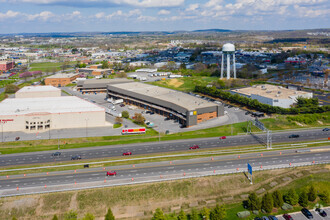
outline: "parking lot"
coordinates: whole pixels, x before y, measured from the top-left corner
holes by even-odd
[[[225,106],[225,116],[220,117],[209,120],[198,124],[188,128],[184,128],[177,122],[173,120],[165,120],[165,117],[157,114],[153,114],[147,113],[148,109],[143,109],[132,106],[126,105],[122,107],[118,104],[114,105],[106,100],[106,94],[102,93],[96,94],[84,94],[84,95],[79,92],[71,90],[72,88],[65,87],[61,89],[63,89],[69,93],[77,96],[94,103],[100,106],[107,108],[111,108],[114,106],[113,110],[117,113],[121,113],[123,111],[128,111],[131,118],[133,117],[135,113],[141,113],[146,120],[151,122],[154,124],[153,128],[158,131],[162,133],[168,132],[173,133],[189,131],[215,127],[223,125],[241,122],[247,121],[252,118],[250,115],[245,115],[246,111],[236,108],[229,106]],[[123,125],[129,127],[137,127],[137,125],[134,125],[131,121],[123,119]],[[114,123],[116,117],[108,114],[106,119],[110,122]],[[191,94],[192,96],[195,94]]]
[[[329,213],[330,215],[330,207],[326,207],[328,208],[324,208],[324,209],[326,212],[328,216],[327,217],[323,217],[318,214],[318,213],[313,210],[308,210],[312,213],[313,217],[314,220],[330,220]],[[300,212],[297,212],[295,213],[290,214],[294,220],[305,220],[308,218],[306,217]],[[275,216],[280,220],[285,220],[282,216],[282,215],[280,216]]]

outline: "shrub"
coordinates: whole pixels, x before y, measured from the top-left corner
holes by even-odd
[[[299,204],[303,207],[307,207],[308,205],[308,196],[306,192],[304,191],[303,190],[299,196]]]
[[[128,117],[129,119],[129,112],[127,111],[123,111],[122,113],[122,117],[127,119]]]

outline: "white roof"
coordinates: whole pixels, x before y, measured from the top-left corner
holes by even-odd
[[[105,109],[94,104],[74,96],[64,96],[62,97],[53,97],[31,98],[22,98],[6,99],[0,103],[0,116],[5,115],[22,115],[34,113],[52,113],[50,114],[59,113],[82,112],[92,112],[105,111]]]
[[[235,52],[235,46],[233,44],[227,43],[223,45],[222,50],[224,52]]]
[[[60,89],[53,86],[26,86],[22,88],[18,91],[16,92],[19,93],[36,92],[46,92],[55,91],[59,91]]]

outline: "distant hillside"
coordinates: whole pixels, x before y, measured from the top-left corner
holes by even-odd
[[[223,29],[205,29],[203,30],[195,30],[191,32],[231,32],[231,30]]]

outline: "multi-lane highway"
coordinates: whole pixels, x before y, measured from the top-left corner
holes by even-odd
[[[76,182],[86,184],[98,181],[106,180],[124,184],[132,178],[136,178],[143,177],[146,181],[155,177],[159,179],[159,175],[163,175],[164,180],[168,176],[179,174],[180,176],[185,175],[202,175],[207,172],[215,173],[224,170],[232,169],[233,170],[246,170],[247,163],[250,163],[253,169],[258,169],[262,166],[267,167],[273,167],[288,166],[292,164],[308,164],[330,162],[330,151],[325,150],[318,152],[309,152],[297,153],[293,150],[287,150],[280,153],[276,151],[268,152],[262,155],[259,153],[241,154],[239,158],[235,155],[220,156],[216,157],[212,160],[209,158],[202,158],[186,160],[180,160],[171,162],[167,161],[133,165],[123,165],[104,169],[100,168],[96,168],[84,170],[70,171],[66,171],[46,173],[10,176],[9,177],[3,176],[0,179],[0,194],[9,190],[16,190],[17,186],[21,190],[25,188],[31,188],[35,187],[41,189],[46,185],[48,187],[69,184],[71,188]],[[118,175],[106,177],[106,171],[115,170]]]
[[[171,141],[157,142],[137,144],[121,145],[74,149],[66,150],[60,150],[61,156],[52,157],[51,154],[56,151],[49,151],[29,153],[18,154],[0,155],[0,167],[5,167],[19,165],[26,165],[42,163],[46,163],[67,161],[71,160],[71,157],[75,155],[80,155],[84,161],[84,159],[94,159],[107,158],[121,156],[123,152],[131,151],[133,155],[141,155],[162,153],[180,151],[187,151],[192,145],[197,144],[202,149],[220,148],[224,147],[262,144],[266,144],[266,136],[262,133],[257,135],[249,135],[229,136],[225,139],[213,138],[207,138]],[[272,136],[272,142],[274,143],[319,140],[328,138],[329,132],[322,131],[321,129],[315,129],[313,130],[306,130],[291,132],[284,132],[274,133]],[[299,134],[300,138],[288,138],[292,134]]]

